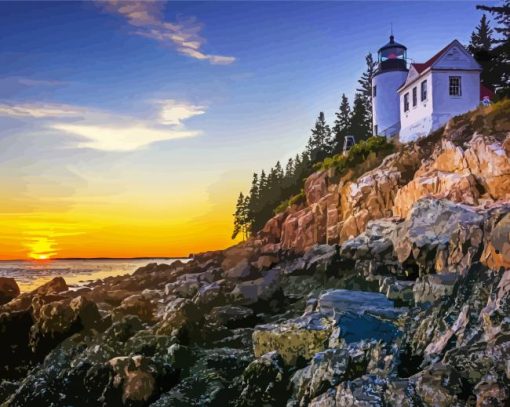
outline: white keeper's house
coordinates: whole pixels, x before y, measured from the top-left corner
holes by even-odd
[[[452,117],[475,109],[482,100],[493,97],[492,91],[480,83],[481,67],[458,40],[453,41],[424,63],[412,63],[407,67],[407,49],[404,45],[396,43],[392,34],[389,43],[378,50],[378,67],[372,80],[373,98],[373,131],[374,135],[394,136],[398,134],[401,142],[410,142],[427,135],[442,126]]]

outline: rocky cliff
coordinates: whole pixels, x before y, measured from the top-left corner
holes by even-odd
[[[333,169],[316,172],[305,181],[306,202],[272,218],[260,233],[246,242],[222,251],[203,253],[186,262],[147,265],[130,275],[100,280],[78,290],[70,290],[60,277],[32,292],[20,294],[16,283],[10,279],[0,280],[0,326],[4,351],[0,355],[0,401],[6,406],[337,406],[509,406],[510,402],[510,102],[505,102],[453,119],[446,128],[414,144],[401,146],[373,169],[339,174]]]

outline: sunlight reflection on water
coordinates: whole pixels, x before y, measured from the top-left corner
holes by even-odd
[[[79,287],[87,283],[98,279],[132,273],[138,268],[150,263],[161,263],[170,264],[177,259],[157,258],[149,259],[128,259],[72,260],[25,261],[0,261],[0,276],[15,278],[22,292],[30,291],[49,281],[53,278],[59,276],[63,277],[69,286],[73,288]]]

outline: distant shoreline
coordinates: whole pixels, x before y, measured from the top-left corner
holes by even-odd
[[[149,260],[153,259],[172,260],[178,260],[189,259],[192,257],[178,256],[174,257],[156,256],[152,257],[150,256],[148,257],[90,257],[82,258],[78,257],[60,258],[54,258],[42,260],[34,259],[0,259],[0,262],[46,262],[59,260],[62,261],[87,261],[110,260]]]

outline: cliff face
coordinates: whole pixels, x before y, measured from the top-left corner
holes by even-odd
[[[338,180],[334,170],[316,172],[305,181],[306,204],[299,207],[293,207],[271,219],[259,234],[257,243],[263,245],[270,243],[275,248],[290,249],[302,253],[316,244],[337,244],[353,238],[364,232],[370,220],[392,217],[405,219],[416,202],[425,197],[448,200],[481,208],[496,202],[510,199],[510,135],[502,128],[486,133],[479,132],[472,127],[474,122],[482,131],[489,112],[484,112],[477,115],[473,114],[451,122],[443,131],[417,143],[402,146],[398,152],[387,157],[380,166],[354,179],[348,176]]]

